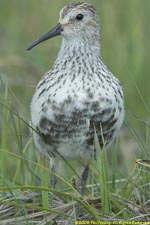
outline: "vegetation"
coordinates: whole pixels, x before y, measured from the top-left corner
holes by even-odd
[[[105,152],[105,147],[98,157],[97,161],[91,165],[91,172],[87,187],[85,198],[83,200],[72,185],[71,178],[75,173],[64,163],[62,173],[58,173],[58,185],[57,190],[49,189],[48,182],[50,173],[47,161],[39,155],[34,146],[32,139],[32,130],[30,126],[30,103],[32,94],[39,79],[52,65],[57,55],[61,41],[61,37],[55,38],[40,45],[29,53],[25,48],[37,37],[47,31],[56,24],[60,8],[71,1],[58,0],[54,2],[46,0],[21,0],[5,1],[1,0],[0,27],[0,41],[1,45],[0,60],[0,224],[46,224],[55,219],[60,224],[74,224],[76,220],[97,221],[117,221],[121,220],[132,221],[150,221],[150,215],[150,130],[150,108],[149,87],[150,79],[149,75],[150,67],[149,59],[150,55],[149,43],[150,37],[149,21],[150,1],[132,0],[90,0],[96,7],[101,23],[101,32],[102,56],[107,66],[120,80],[124,89],[126,118],[123,126],[116,140],[109,151]],[[49,207],[50,192],[53,193],[53,208]],[[69,163],[76,169],[76,162]],[[97,141],[97,151],[99,153],[99,146]]]

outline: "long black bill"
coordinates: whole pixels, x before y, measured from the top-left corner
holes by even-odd
[[[63,30],[62,26],[59,22],[57,25],[48,32],[40,37],[36,40],[30,45],[29,46],[27,49],[28,50],[30,50],[34,47],[40,43],[45,41],[53,37],[60,35]]]

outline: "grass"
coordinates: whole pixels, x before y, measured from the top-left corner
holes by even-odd
[[[97,160],[91,166],[91,174],[84,199],[71,184],[71,175],[75,172],[68,172],[64,178],[57,173],[58,183],[58,189],[49,189],[49,180],[50,172],[46,158],[41,159],[39,155],[35,155],[32,139],[32,132],[29,132],[30,126],[20,115],[19,112],[15,112],[10,100],[13,93],[8,86],[1,83],[4,95],[1,99],[2,113],[2,127],[0,151],[1,160],[0,165],[0,180],[1,184],[0,191],[1,194],[0,199],[1,208],[0,213],[0,218],[1,224],[32,224],[37,223],[42,224],[46,224],[55,219],[60,225],[62,220],[64,224],[75,224],[75,220],[100,221],[149,221],[150,217],[149,211],[150,209],[150,204],[149,200],[150,196],[150,161],[149,159],[150,155],[147,148],[149,141],[149,126],[145,122],[145,142],[143,142],[132,125],[126,121],[126,126],[134,139],[135,143],[139,145],[139,148],[144,158],[134,160],[131,172],[125,175],[121,174],[119,170],[124,170],[119,163],[119,158],[118,154],[120,146],[122,145],[120,136],[112,146],[112,152],[106,151],[105,147],[101,150],[95,133],[95,143],[97,154]],[[13,136],[15,144],[9,146],[9,131]],[[50,193],[52,193],[54,203],[52,209],[50,206]],[[76,216],[76,210],[82,212],[78,219]],[[111,153],[111,161],[106,153]],[[26,133],[27,137],[24,136]]]

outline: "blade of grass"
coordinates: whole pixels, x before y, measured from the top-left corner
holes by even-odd
[[[142,94],[138,86],[137,85],[137,84],[130,71],[129,73],[130,77],[134,85],[141,100],[144,106],[146,111],[149,115],[150,117],[150,110],[146,103]]]
[[[102,215],[109,213],[110,213],[110,209],[111,207],[109,194],[108,179],[108,164],[107,160],[105,144],[104,145],[104,146],[101,150],[97,134],[95,129],[95,146],[97,154],[97,161],[98,177],[100,185],[100,190],[102,206]],[[104,141],[103,142],[104,144]]]
[[[112,152],[112,190],[115,190],[116,182],[116,177],[117,173],[116,172],[118,165],[117,157],[118,155],[118,150],[117,152],[118,148],[118,137],[117,135],[115,143],[115,147]]]
[[[50,175],[48,169],[46,156],[45,158],[44,156],[43,161],[43,169],[41,171],[41,186],[46,187],[50,186],[49,185],[49,181]],[[49,193],[46,191],[42,191],[42,205],[44,208],[48,208],[49,206]]]
[[[141,150],[142,150],[145,155],[146,158],[149,158],[149,154],[147,150],[146,149],[145,145],[144,144],[139,137],[136,132],[134,128],[132,126],[131,128],[131,123],[128,122],[126,118],[125,123],[126,127],[127,127],[136,140],[139,145]]]
[[[4,101],[7,107],[3,107],[2,116],[2,127],[1,144],[1,148],[5,151],[1,152],[1,174],[2,178],[1,185],[3,185],[5,180],[7,176],[7,165],[6,161],[7,157],[7,151],[8,135],[9,118],[10,110],[9,112],[10,103],[9,105],[8,94],[8,90],[6,85],[4,97]]]

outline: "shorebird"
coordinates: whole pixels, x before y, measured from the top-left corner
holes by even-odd
[[[121,126],[124,118],[124,104],[122,88],[118,79],[108,70],[101,57],[100,46],[99,20],[96,14],[95,8],[90,4],[83,2],[77,2],[66,5],[60,12],[60,16],[59,21],[55,27],[32,43],[27,50],[29,50],[40,43],[55,36],[62,35],[62,42],[60,50],[52,69],[45,74],[40,81],[37,86],[31,102],[31,114],[32,126],[38,132],[34,132],[34,139],[36,147],[41,152],[49,157],[51,162],[51,170],[55,172],[55,167],[57,160],[62,158],[66,160],[75,159],[85,167],[81,176],[83,186],[85,185],[88,174],[89,166],[95,154],[94,141],[94,133],[96,130],[101,148],[110,146]],[[81,192],[84,193],[84,187]]]

